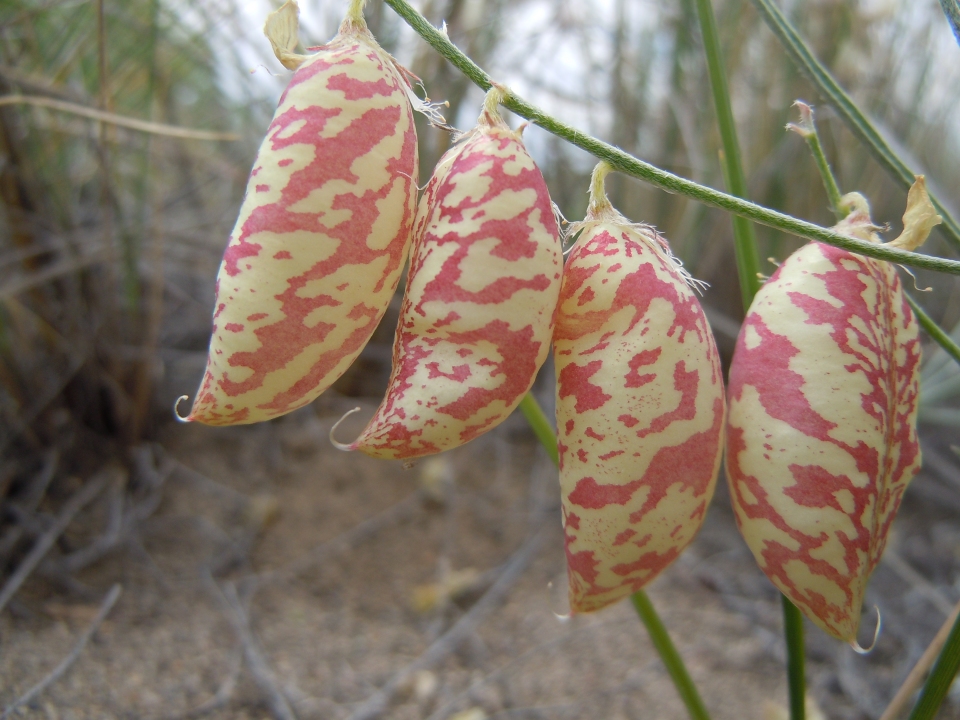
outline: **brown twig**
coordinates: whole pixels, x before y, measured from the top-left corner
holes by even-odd
[[[121,584],[115,584],[103,599],[97,614],[68,655],[45,677],[38,683],[8,706],[0,716],[0,720],[4,720],[19,707],[30,703],[49,687],[63,677],[79,657],[86,645],[110,612],[121,595],[122,589]]]
[[[30,552],[7,581],[0,592],[0,612],[3,609],[51,548],[79,511],[92,501],[121,470],[114,465],[99,472],[80,489],[68,499],[54,523],[38,540]]]
[[[939,630],[936,635],[908,675],[879,720],[894,720],[917,690],[931,667],[936,660],[960,612],[960,602],[958,602]]]
[[[253,590],[266,583],[277,582],[289,582],[330,555],[348,550],[360,542],[373,536],[381,530],[412,515],[420,506],[420,495],[415,493],[381,512],[362,521],[350,529],[318,545],[304,555],[284,567],[247,576],[241,581],[244,589]]]
[[[434,666],[458,647],[476,628],[485,616],[499,605],[534,557],[546,533],[546,528],[542,527],[527,540],[511,557],[497,580],[478,602],[443,635],[430,645],[420,657],[400,670],[386,682],[384,686],[350,715],[349,720],[372,720],[382,715],[397,692],[417,672]]]
[[[273,716],[279,720],[296,720],[296,716],[278,685],[274,675],[257,643],[249,624],[249,619],[232,583],[227,582],[223,588],[218,585],[211,575],[207,574],[206,579],[213,586],[242,645],[246,662],[257,684],[265,696]]]
[[[55,449],[49,451],[45,457],[43,466],[38,474],[34,477],[29,486],[22,501],[24,512],[33,513],[41,502],[57,470],[59,457],[59,451]],[[22,523],[17,523],[8,529],[0,539],[0,563],[4,562],[8,555],[13,549],[23,535],[24,529]]]
[[[243,664],[243,652],[237,652],[232,659],[230,668],[227,676],[221,684],[214,696],[192,709],[182,714],[171,716],[171,720],[192,720],[224,707],[229,701],[235,691]]]

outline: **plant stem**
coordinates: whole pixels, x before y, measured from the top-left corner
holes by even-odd
[[[733,194],[739,197],[746,197],[746,188],[738,140],[729,95],[724,65],[719,45],[716,20],[711,0],[696,0],[712,92],[724,151],[722,156],[727,184]],[[788,656],[787,671],[788,675],[790,720],[805,720],[805,688],[804,643],[802,614],[783,594],[784,633]],[[752,226],[742,218],[735,218],[734,227],[735,245],[740,285],[744,311],[748,311],[755,296],[761,286],[759,256]]]
[[[804,632],[802,613],[785,595],[781,595],[783,609],[784,631],[788,651],[787,666],[790,713],[791,720],[804,720],[805,714]]]
[[[788,640],[788,672],[790,691],[792,720],[804,717],[804,680],[802,668],[803,636],[802,617],[799,610],[783,596],[785,633]],[[800,103],[801,121],[799,126],[790,126],[805,138],[816,161],[834,213],[841,219],[846,215],[840,201],[840,190],[823,153],[812,110],[804,104]],[[960,364],[960,349],[950,336],[935,323],[909,294],[904,293],[908,303],[914,311],[921,326]],[[905,701],[902,687],[884,714],[884,718],[894,717],[898,711],[897,703]],[[798,647],[801,654],[799,661],[793,655],[794,647]],[[930,710],[929,718],[935,713],[942,698]],[[791,645],[790,639],[794,634],[799,639]],[[960,644],[960,636],[954,640]]]
[[[794,105],[800,110],[800,125],[789,124],[787,128],[796,132],[806,141],[817,166],[833,212],[840,221],[849,213],[843,208],[842,203],[841,191],[824,153],[815,122],[813,108],[798,100]]]
[[[905,293],[906,299],[917,317],[919,323],[932,339],[936,342],[960,365],[960,348],[950,335],[936,324],[913,297]]]
[[[940,0],[940,3],[956,38],[959,45],[960,43],[960,2],[957,0]]]
[[[657,650],[693,720],[711,720],[680,656],[672,642],[667,631],[646,594],[641,589],[631,596],[632,601],[648,631]],[[559,466],[559,456],[556,435],[546,415],[533,395],[528,392],[524,397],[519,406],[546,451],[555,465]]]
[[[732,195],[746,199],[746,182],[742,167],[741,154],[730,101],[725,69],[719,43],[716,20],[711,0],[696,0],[706,60],[723,148],[722,158],[726,182]],[[734,215],[733,222],[735,252],[744,311],[748,310],[754,296],[760,288],[760,259],[752,224],[747,219]]]
[[[877,160],[905,189],[909,189],[915,179],[915,173],[910,170],[889,146],[877,130],[805,44],[793,26],[772,0],[752,0],[764,20],[796,63],[804,70],[814,84],[836,109],[851,130],[868,148]],[[945,235],[955,250],[960,250],[960,226],[934,194],[930,192],[930,199],[943,219],[943,227]],[[948,3],[956,6],[956,0],[940,0],[950,18]]]
[[[662,622],[656,612],[648,596],[641,590],[631,595],[631,600],[639,616],[646,627],[651,639],[659,654],[693,720],[709,720],[709,715],[683,663]]]
[[[559,467],[559,456],[556,435],[546,415],[533,395],[528,392],[520,402],[519,408],[529,423],[535,434],[555,465]]]
[[[561,122],[541,111],[509,90],[502,103],[506,108],[611,165],[616,170],[645,181],[669,192],[683,195],[704,203],[803,238],[817,240],[867,256],[896,263],[960,275],[960,262],[897,249],[845,236],[833,231],[707,187],[662,170]],[[489,76],[405,0],[384,0],[413,30],[480,88],[487,90],[493,85]]]
[[[909,720],[932,720],[951,686],[960,666],[960,617],[958,617],[933,669],[924,686],[919,699],[910,716]]]

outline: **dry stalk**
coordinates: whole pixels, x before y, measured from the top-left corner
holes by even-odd
[[[474,632],[481,621],[503,601],[511,588],[532,560],[546,534],[546,527],[542,528],[531,535],[506,563],[499,578],[471,609],[464,615],[445,633],[429,646],[419,658],[403,668],[387,681],[384,686],[350,715],[348,720],[372,720],[382,715],[400,688],[404,686],[416,672],[432,667],[455,650],[468,637]]]
[[[115,584],[103,599],[97,614],[68,655],[45,677],[38,683],[8,706],[0,716],[0,720],[4,720],[20,707],[30,703],[49,687],[62,678],[76,661],[91,638],[110,612],[121,595],[122,589],[121,584]]]
[[[8,579],[0,592],[0,612],[4,608],[62,534],[79,511],[92,501],[122,470],[114,465],[100,471],[79,490],[68,499],[54,523],[38,540],[31,551]]]

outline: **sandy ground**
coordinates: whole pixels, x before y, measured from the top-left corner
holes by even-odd
[[[115,550],[79,574],[72,590],[39,576],[30,579],[0,619],[0,708],[22,694],[70,652],[114,582],[123,585],[121,597],[71,670],[16,716],[34,718],[270,718],[360,718],[385,687],[389,691],[380,718],[486,718],[686,718],[685,710],[631,605],[626,601],[597,614],[562,619],[565,576],[556,474],[519,416],[470,445],[411,467],[336,451],[326,439],[333,421],[357,402],[331,393],[311,408],[273,423],[230,429],[172,425],[148,452],[161,479],[160,504]],[[696,544],[648,589],[714,718],[766,718],[786,697],[779,600],[736,532],[725,488],[721,487]],[[829,718],[870,718],[878,715],[959,594],[953,585],[960,569],[960,514],[937,494],[948,484],[921,476],[931,487],[908,495],[891,547],[902,566],[880,565],[867,601],[882,606],[885,628],[874,654],[864,658],[807,624],[809,692]],[[54,553],[80,548],[107,523],[99,505],[90,506]],[[362,402],[365,411],[337,431],[345,439],[357,430],[374,406]],[[940,716],[960,717],[956,693]],[[862,641],[868,643],[874,618],[865,618]],[[955,460],[946,469],[958,477]]]

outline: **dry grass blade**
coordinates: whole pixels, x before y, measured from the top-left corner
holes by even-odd
[[[237,134],[192,129],[141,120],[124,116],[111,112],[103,111],[70,102],[43,97],[22,95],[7,95],[0,97],[0,106],[24,104],[77,115],[104,123],[151,134],[183,139],[222,141],[235,141],[240,139]]]
[[[19,707],[29,704],[48,688],[64,676],[80,655],[91,638],[106,618],[121,595],[122,589],[121,585],[115,584],[104,598],[96,615],[68,655],[42,680],[8,706],[0,716],[0,720],[4,720]]]
[[[960,603],[958,603],[947,618],[936,635],[908,675],[879,720],[896,720],[919,687],[941,651],[954,624],[960,614]]]

